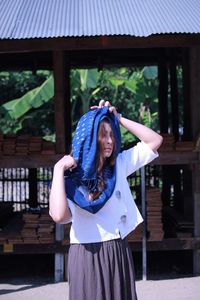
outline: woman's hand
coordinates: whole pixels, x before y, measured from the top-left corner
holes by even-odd
[[[109,101],[101,100],[100,101],[98,106],[93,106],[89,108],[91,109],[104,108],[102,107],[107,106],[109,108],[109,112],[112,113],[117,116],[117,111],[115,107],[116,106],[112,106]]]
[[[77,167],[77,164],[74,158],[70,155],[66,155],[63,157],[55,164],[54,169],[57,170],[58,170],[58,169],[63,171],[70,170],[71,170]]]

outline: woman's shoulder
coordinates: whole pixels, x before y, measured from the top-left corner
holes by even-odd
[[[131,153],[132,154],[133,152],[133,154],[137,152],[137,151],[148,152],[156,152],[152,150],[149,146],[149,145],[142,141],[138,141],[136,142],[130,147],[125,148],[120,152],[118,156],[120,157],[127,156]]]
[[[119,168],[120,168],[121,165],[125,165],[123,164],[126,163],[130,158],[132,156],[133,148],[128,148],[130,149],[125,149],[120,152],[117,157],[116,163]]]
[[[135,148],[138,147],[138,143],[136,144],[135,144],[129,147],[123,148],[119,154],[118,155],[117,159],[122,160],[126,158],[128,156],[133,153]]]
[[[157,151],[153,151],[149,146],[149,145],[142,141],[139,141],[138,143],[127,149],[125,149],[119,153],[117,159],[118,163],[122,162],[123,163],[130,164],[134,162],[134,164],[138,161],[146,161],[156,158],[158,155]]]

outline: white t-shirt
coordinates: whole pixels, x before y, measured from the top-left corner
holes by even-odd
[[[116,183],[113,194],[103,207],[95,214],[93,214],[81,208],[72,201],[68,199],[69,206],[72,214],[70,234],[70,243],[91,243],[105,241],[120,238],[124,238],[140,224],[143,220],[134,200],[128,184],[127,177],[143,166],[147,164],[157,157],[158,155],[157,151],[152,151],[148,145],[143,142],[139,142],[136,146],[119,154],[116,161]],[[87,197],[89,193],[82,188],[80,188],[81,192]]]

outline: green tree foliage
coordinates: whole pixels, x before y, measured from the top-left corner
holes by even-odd
[[[143,68],[115,68],[98,70],[96,69],[77,69],[71,70],[70,78],[71,80],[71,111],[74,129],[81,115],[89,110],[90,106],[98,103],[100,99],[110,100],[112,104],[116,106],[119,112],[131,119],[138,121],[157,130],[158,124],[157,106],[158,102],[157,93],[158,88],[157,67],[145,67]],[[30,133],[36,135],[47,136],[50,140],[54,134],[54,126],[53,85],[53,79],[50,72],[40,72],[34,75],[30,72],[14,73],[0,73],[0,88],[3,92],[0,99],[1,103],[0,110],[1,117],[0,121],[1,131],[4,133]],[[131,142],[133,138],[127,131],[122,128],[123,145],[125,145]]]
[[[110,100],[112,104],[116,106],[119,112],[121,112],[125,116],[131,119],[141,122],[146,125],[155,129],[158,129],[158,98],[157,94],[158,90],[157,67],[146,67],[142,68],[121,68],[103,69],[98,72],[97,69],[86,70],[88,75],[82,76],[84,70],[71,70],[71,91],[72,97],[71,99],[74,124],[73,122],[74,128],[80,116],[88,110],[90,106],[96,104],[101,99]],[[133,136],[124,129],[122,127],[122,139],[124,145],[128,144],[133,140]],[[91,82],[92,78],[93,86],[86,83]]]
[[[71,81],[71,113],[72,117],[73,127],[77,124],[77,122],[81,115],[82,115],[87,112],[90,108],[92,100],[92,99],[96,93],[97,94],[101,88],[101,73],[96,69],[85,69],[81,70],[72,70],[71,73],[70,77]]]
[[[52,98],[54,93],[53,88],[53,80],[49,71],[39,71],[35,74],[28,72],[4,72],[0,73],[0,104],[1,102],[0,111],[0,131],[6,134],[15,133],[29,133],[35,135],[41,135],[43,136],[54,131],[53,110],[54,110]],[[15,100],[8,100],[13,99]]]

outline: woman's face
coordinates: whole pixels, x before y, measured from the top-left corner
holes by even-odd
[[[112,154],[114,147],[114,139],[113,132],[109,123],[105,122],[102,122],[100,125],[99,142],[100,148],[100,152],[103,158],[109,158]]]

